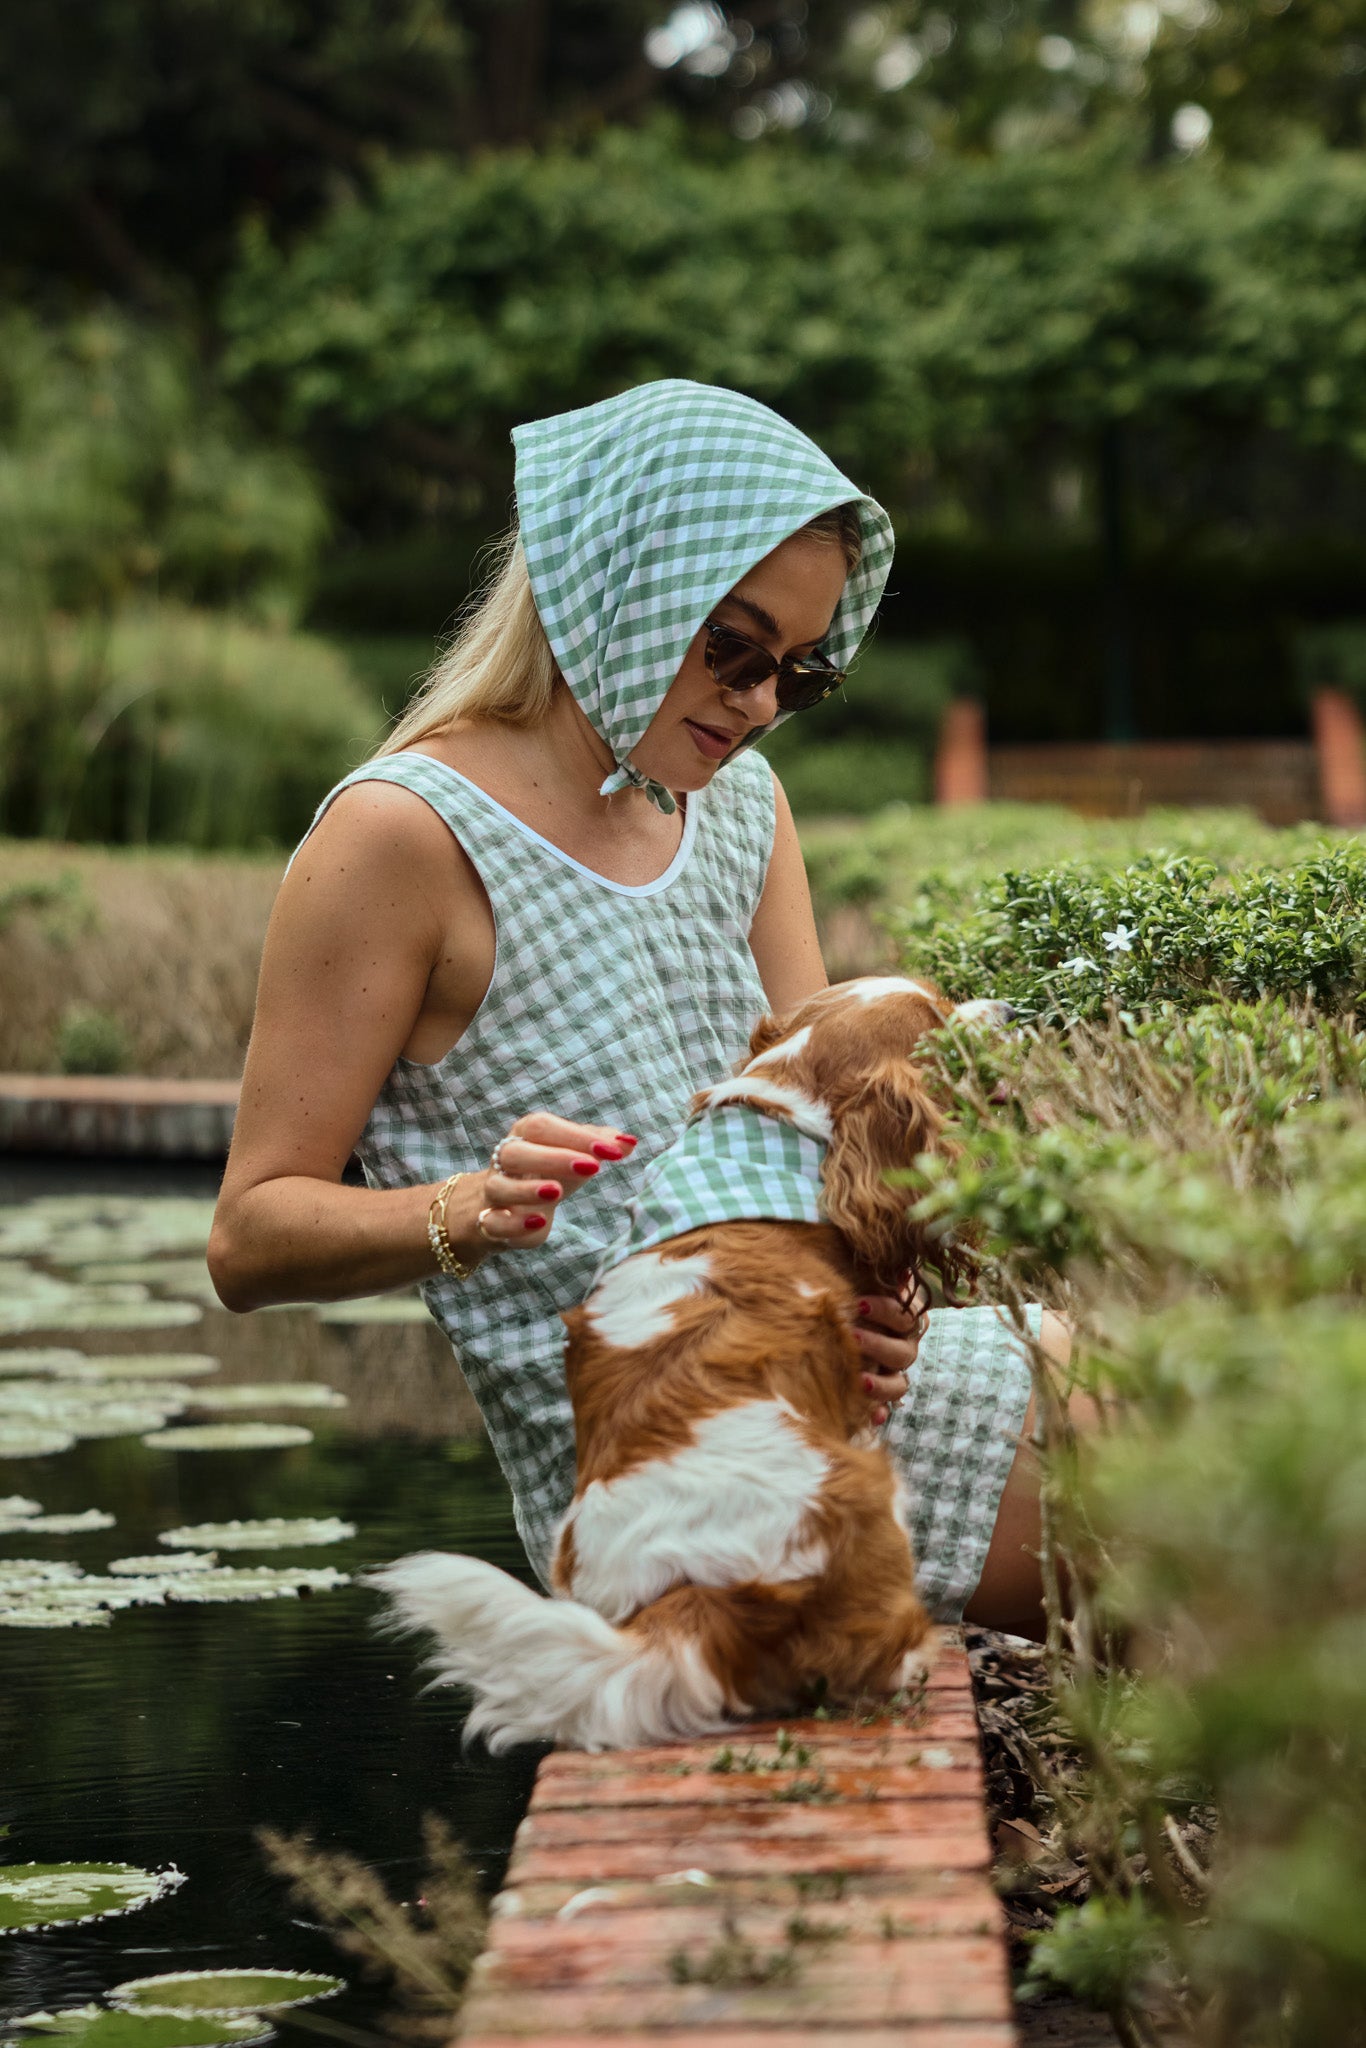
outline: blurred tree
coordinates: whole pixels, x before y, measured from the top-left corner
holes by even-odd
[[[307,587],[312,564],[327,527],[327,513],[311,476],[287,450],[262,444],[214,391],[183,344],[121,316],[104,312],[55,330],[14,312],[0,319],[0,625],[42,632],[52,612],[112,615],[137,597],[173,596],[234,607],[276,623],[292,618]]]
[[[365,188],[385,153],[430,150],[463,157],[492,146],[541,138],[558,123],[580,126],[629,115],[662,90],[688,105],[711,91],[703,49],[714,8],[682,9],[705,18],[702,35],[676,64],[657,41],[652,61],[643,40],[660,15],[652,0],[338,0],[78,0],[8,0],[0,18],[0,195],[9,230],[0,272],[13,284],[45,278],[99,288],[163,311],[215,284],[244,216],[256,213],[287,229],[303,223],[340,192]],[[755,0],[763,31],[745,31],[776,77],[807,48],[796,22],[803,0]]]
[[[1181,0],[1178,5],[1129,7],[1143,49],[1142,65],[1155,134],[1199,146],[1204,138],[1229,155],[1263,159],[1315,138],[1335,148],[1359,148],[1366,139],[1366,0]]]
[[[439,159],[384,167],[371,196],[342,205],[286,251],[255,230],[224,303],[228,375],[274,405],[283,428],[310,437],[333,474],[361,493],[431,488],[473,515],[511,482],[506,433],[515,420],[588,401],[653,375],[735,383],[798,420],[886,499],[903,527],[950,535],[975,522],[1008,534],[1095,521],[1092,467],[1101,435],[1120,425],[1141,445],[1164,436],[1213,448],[1249,432],[1366,461],[1366,161],[1352,154],[1310,153],[1281,166],[1231,173],[1199,161],[1146,170],[1116,148],[929,165],[918,174],[773,145],[717,162],[660,126],[604,133],[587,148],[496,153],[464,168]],[[1226,518],[1277,517],[1273,504],[1249,507],[1244,471],[1223,514],[1204,468],[1186,460],[1187,482],[1146,514],[1179,539]]]
[[[1210,141],[1230,155],[1264,155],[1298,127],[1340,146],[1360,143],[1366,76],[1366,0],[881,0],[750,0],[728,9],[710,0],[364,0],[80,0],[10,0],[0,14],[0,197],[10,227],[0,281],[93,286],[154,309],[206,302],[249,215],[293,233],[340,196],[370,189],[386,158],[428,151],[466,161],[491,147],[578,139],[666,104],[715,147],[798,135],[819,150],[879,154],[907,167],[947,153],[1027,152],[1079,142],[1109,123],[1125,126],[1151,155],[1196,153]]]

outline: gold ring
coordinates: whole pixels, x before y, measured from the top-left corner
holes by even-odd
[[[501,1244],[502,1240],[491,1235],[485,1227],[485,1219],[493,1212],[491,1207],[486,1207],[478,1213],[476,1220],[476,1227],[480,1234],[487,1241],[496,1245]]]

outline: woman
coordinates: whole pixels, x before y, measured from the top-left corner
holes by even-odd
[[[764,1008],[783,1009],[825,983],[797,836],[778,784],[749,741],[835,686],[877,606],[893,550],[888,519],[795,428],[738,393],[669,380],[516,431],[518,523],[490,589],[380,753],[331,793],[287,875],[270,924],[237,1125],[208,1253],[215,1284],[229,1308],[356,1295],[417,1282],[456,1348],[511,1486],[527,1554],[544,1578],[554,1526],[573,1492],[573,1424],[563,1383],[561,1309],[582,1299],[645,1165],[675,1134],[694,1088],[729,1071]],[[923,1501],[916,1543],[927,1606],[1017,1629],[1038,1622],[1037,1485],[1018,1442],[1030,1391],[1023,1358],[989,1310],[935,1317],[917,1369],[918,1307],[874,1298],[858,1331],[875,1416],[916,1386],[890,1437]],[[366,1189],[340,1182],[353,1149],[366,1167]]]

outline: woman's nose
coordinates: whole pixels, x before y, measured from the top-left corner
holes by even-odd
[[[728,703],[741,710],[751,728],[769,725],[778,716],[777,679],[775,673],[759,685],[747,691],[726,693]]]

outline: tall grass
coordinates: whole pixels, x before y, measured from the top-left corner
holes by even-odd
[[[171,839],[198,846],[285,844],[299,834],[320,794],[359,756],[383,720],[335,648],[289,630],[305,599],[327,522],[318,490],[289,451],[261,446],[216,392],[184,342],[108,311],[52,328],[15,312],[0,318],[0,832],[138,844]]]
[[[0,1070],[40,1072],[61,1071],[63,1038],[75,1013],[100,1016],[116,1025],[123,1051],[119,1064],[138,1073],[171,1078],[235,1077],[240,1071],[251,1023],[261,945],[282,864],[278,855],[224,858],[158,850],[141,854],[0,840],[0,900],[9,899],[10,913],[0,921]]]
[[[233,616],[166,604],[128,609],[111,618],[45,616],[33,632],[0,642],[0,830],[13,834],[136,845],[170,842],[201,848],[287,846],[301,836],[321,795],[368,751],[384,721],[335,648],[310,636]]]

